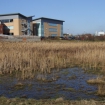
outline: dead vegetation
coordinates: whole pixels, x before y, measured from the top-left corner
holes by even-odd
[[[98,77],[95,79],[91,79],[87,81],[87,83],[92,84],[98,85],[98,88],[97,95],[101,96],[105,96],[105,77]]]
[[[32,99],[18,98],[11,98],[9,99],[5,97],[0,97],[0,105],[105,105],[105,101],[101,101],[89,100],[83,100],[77,101],[63,100],[62,98],[52,99],[45,99],[41,100],[43,99],[38,100]]]
[[[0,42],[0,73],[1,75],[6,74],[11,74],[16,73],[14,74],[18,75],[17,71],[18,72],[21,74],[21,78],[25,79],[26,78],[32,78],[34,77],[34,73],[38,71],[39,72],[49,72],[49,74],[51,70],[55,68],[58,70],[59,68],[63,68],[76,66],[84,68],[92,69],[93,71],[97,69],[97,70],[101,70],[102,74],[103,73],[105,72],[105,43],[103,42],[62,42],[33,42],[35,43],[29,42]]]
[[[100,78],[102,77],[100,77],[96,77],[98,78],[88,80],[87,83],[92,84],[104,84],[105,86],[105,77]]]

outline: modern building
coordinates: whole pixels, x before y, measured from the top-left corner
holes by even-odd
[[[54,19],[42,17],[40,18],[34,19],[33,22],[33,35],[40,36],[41,37],[56,36],[61,36],[59,37],[63,36],[63,22],[65,21],[61,20]]]
[[[9,35],[19,36],[20,35],[32,35],[41,37],[45,36],[43,37],[54,36],[63,36],[63,22],[65,21],[61,20],[60,20],[48,18],[43,17],[32,20],[32,17],[34,16],[29,16],[29,17],[22,15],[24,14],[17,13],[14,13],[10,14],[0,14],[0,34]]]
[[[28,17],[23,15],[19,13],[13,13],[11,14],[0,14],[0,20],[1,26],[0,27],[4,26],[3,27],[3,34],[10,35],[32,35],[32,28],[33,30],[32,25],[32,16]]]

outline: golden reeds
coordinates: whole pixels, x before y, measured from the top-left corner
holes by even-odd
[[[104,84],[105,86],[105,80],[102,78],[98,77],[95,79],[91,79],[87,80],[87,83],[92,84]]]
[[[43,72],[50,72],[50,70],[56,68],[56,69],[70,67],[75,66],[79,66],[84,68],[86,67],[96,69],[98,68],[102,70],[103,73],[105,70],[105,43],[103,42],[64,42],[66,43],[60,42],[20,42],[0,42],[0,74],[2,74],[11,73],[9,74],[20,72],[22,73],[22,77],[25,78],[34,77],[34,72],[38,72],[36,71]]]

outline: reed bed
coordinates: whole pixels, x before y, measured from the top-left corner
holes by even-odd
[[[101,84],[105,85],[105,77],[98,77],[94,79],[87,80],[87,83],[92,84]]]
[[[93,79],[87,80],[87,83],[92,84],[94,84],[98,86],[97,95],[101,96],[105,96],[105,76],[101,77],[97,77],[96,79]]]
[[[89,100],[82,100],[78,101],[66,100],[60,100],[60,98],[56,99],[42,99],[38,100],[32,99],[18,98],[12,98],[0,97],[0,102],[1,104],[0,105],[105,105],[105,101],[101,101]]]
[[[9,74],[16,73],[20,72],[23,79],[26,78],[30,78],[34,77],[34,73],[36,72],[40,72],[44,73],[48,72],[50,73],[52,69],[56,69],[58,70],[61,68],[71,67],[76,66],[91,69],[95,70],[98,69],[100,69],[104,74],[105,70],[105,43],[103,42],[0,42],[0,74]]]

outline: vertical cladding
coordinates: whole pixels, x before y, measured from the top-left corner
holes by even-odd
[[[0,24],[0,34],[3,34],[3,25]]]
[[[44,23],[41,19],[41,36],[44,36]]]
[[[61,26],[61,37],[63,37],[63,23]]]

